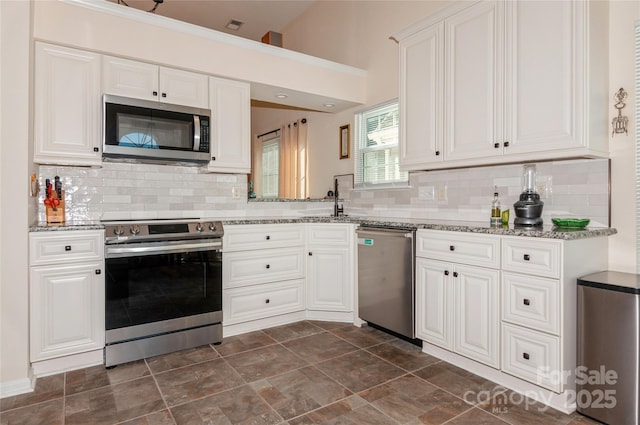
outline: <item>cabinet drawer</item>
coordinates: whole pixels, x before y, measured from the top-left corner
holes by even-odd
[[[224,325],[259,319],[292,312],[304,310],[304,280],[295,280],[294,281],[282,282],[223,290]]]
[[[502,367],[503,371],[510,374],[556,392],[562,392],[559,346],[559,338],[519,327],[503,324],[502,328],[503,332],[502,347],[503,345]]]
[[[33,232],[29,234],[30,242],[30,266],[56,264],[74,261],[89,260],[99,260],[103,258],[104,254],[104,230],[98,230],[96,231],[68,231],[46,232]]]
[[[502,277],[502,292],[503,320],[519,325],[558,335],[559,331],[559,282],[555,280],[503,272]]]
[[[283,247],[304,245],[304,225],[300,224],[282,224],[278,225],[245,225],[225,226],[224,230],[223,249],[225,252],[268,248],[279,248]]]
[[[223,253],[223,285],[227,288],[299,278],[304,278],[304,252],[302,247],[294,247],[265,250],[255,250]]]
[[[500,248],[500,238],[495,236],[430,230],[418,230],[416,242],[416,256],[421,257],[445,261],[449,261],[484,267],[496,268],[500,268],[500,260],[499,256]]]
[[[502,266],[503,270],[525,273],[554,278],[559,278],[561,245],[561,242],[555,241],[547,241],[535,240],[531,238],[504,238],[502,245]]]
[[[311,224],[307,225],[307,240],[308,244],[339,245],[345,246],[350,244],[351,238],[354,233],[354,226],[350,224],[337,224],[332,223],[328,224]]]

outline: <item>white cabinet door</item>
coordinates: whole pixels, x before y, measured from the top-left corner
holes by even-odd
[[[353,312],[354,285],[353,272],[354,246],[354,226],[350,224],[329,223],[331,224],[308,224],[306,228],[307,248],[307,309],[312,310],[343,312]]]
[[[580,109],[583,102],[583,89],[576,78],[582,73],[581,59],[583,52],[575,36],[580,19],[576,15],[577,2],[565,1],[556,2],[548,1],[542,2],[523,1],[519,2],[505,2],[507,14],[507,45],[511,48],[506,51],[507,80],[511,84],[507,87],[506,124],[506,138],[510,145],[505,150],[505,155],[583,147],[585,141],[580,132],[584,125],[580,118]]]
[[[444,45],[443,30],[443,23],[439,22],[431,27],[415,34],[402,41],[400,45],[400,100],[399,104],[400,112],[400,165],[409,169],[428,163],[442,161],[444,157],[442,148],[443,134],[442,96],[444,77],[443,73],[444,67],[443,49]]]
[[[341,311],[352,311],[351,283],[350,274],[351,267],[350,262],[351,258],[349,248],[336,248],[328,246],[317,246],[309,250],[308,255],[307,283],[308,289],[307,308],[314,310]]]
[[[103,56],[103,93],[148,100],[158,100],[159,72],[159,68],[157,65],[115,57],[109,56]]]
[[[94,350],[104,347],[105,324],[103,261],[96,261],[77,264],[32,267],[30,279],[31,283],[30,297],[31,361],[36,361]]]
[[[450,350],[453,348],[453,282],[451,276],[452,266],[448,263],[420,258],[416,258],[416,336],[423,340]]]
[[[456,319],[454,343],[454,350],[460,354],[494,367],[500,367],[500,335],[499,282],[499,271],[470,266],[456,265],[453,272],[455,283],[454,310]]]
[[[159,101],[168,103],[195,107],[209,109],[209,76],[187,71],[163,67],[159,68]]]
[[[251,141],[250,128],[251,124],[250,91],[249,84],[241,82],[210,77],[210,99],[213,127],[211,131],[211,153],[212,157],[208,167],[209,171],[218,172],[243,173],[251,173]]]
[[[500,145],[496,146],[502,138],[501,130],[502,122],[502,72],[503,6],[502,2],[489,1],[477,3],[445,20],[445,93],[444,134],[446,150],[445,156],[447,160],[471,159],[500,155]]]
[[[34,162],[46,164],[91,166],[101,164],[101,114],[100,55],[75,49],[61,47],[38,42],[35,49],[34,132]]]
[[[207,75],[176,69],[163,67],[153,64],[105,55],[103,59],[103,88],[105,93],[140,99],[149,100],[208,109],[209,107],[208,79]]]

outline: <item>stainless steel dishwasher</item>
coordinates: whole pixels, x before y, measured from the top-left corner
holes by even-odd
[[[370,227],[361,227],[356,231],[358,244],[358,300],[359,317],[363,320],[411,339],[414,339],[414,267],[415,229],[408,228]]]

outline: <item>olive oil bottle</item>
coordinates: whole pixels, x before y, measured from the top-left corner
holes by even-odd
[[[499,227],[502,224],[501,219],[501,209],[499,197],[499,194],[496,187],[494,187],[494,196],[491,205],[491,212],[490,225]]]

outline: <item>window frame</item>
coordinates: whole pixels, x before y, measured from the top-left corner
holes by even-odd
[[[394,99],[354,112],[354,141],[353,145],[354,167],[354,189],[405,189],[409,187],[409,176],[408,172],[400,170],[399,163],[399,103],[398,99]],[[396,148],[396,157],[398,161],[398,167],[396,171],[403,179],[387,180],[377,183],[365,182],[364,158],[364,154],[371,152],[388,150],[390,146]],[[393,111],[397,111],[398,117],[397,123],[395,127],[397,131],[395,144],[391,144],[376,146],[366,146],[367,123],[367,119],[377,115]]]
[[[275,135],[267,139],[263,137],[261,141],[260,175],[261,183],[261,197],[265,199],[278,199],[280,192],[280,157],[281,137],[279,130]],[[276,154],[277,165],[275,177],[276,177],[276,193],[274,197],[270,194],[265,195],[265,183],[267,180],[265,177],[265,148],[268,146],[277,146],[277,156]]]

